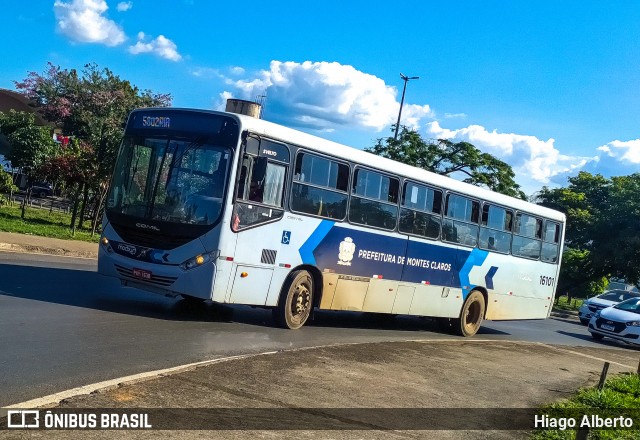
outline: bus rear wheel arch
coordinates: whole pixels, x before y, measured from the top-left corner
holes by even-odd
[[[282,288],[278,304],[273,310],[273,315],[276,323],[282,327],[290,329],[298,329],[303,326],[308,319],[313,308],[314,292],[314,283],[313,276],[306,270],[295,270],[289,275]]]
[[[467,337],[475,335],[481,326],[485,314],[486,306],[485,297],[479,290],[473,290],[468,296],[462,308],[459,318],[452,320],[452,323],[455,331],[458,335]]]

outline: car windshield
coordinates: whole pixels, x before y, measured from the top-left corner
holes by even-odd
[[[614,306],[614,308],[621,310],[630,312],[638,314],[640,314],[640,298],[633,298],[622,302]]]
[[[627,299],[640,297],[640,293],[636,292],[620,290],[610,291],[598,296],[599,299],[615,302],[619,302],[627,300]]]
[[[231,160],[231,149],[200,142],[198,139],[193,140],[157,138],[131,137],[124,139],[116,167],[110,193],[107,202],[109,211],[150,220],[189,224],[210,225],[217,221],[222,211],[222,199],[227,180],[228,171]]]

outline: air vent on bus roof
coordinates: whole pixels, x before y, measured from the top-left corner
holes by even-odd
[[[228,99],[226,105],[225,111],[240,114],[250,116],[256,118],[261,118],[261,105],[255,102],[237,99]]]

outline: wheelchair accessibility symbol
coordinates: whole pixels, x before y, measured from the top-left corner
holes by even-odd
[[[283,244],[287,245],[290,243],[291,231],[283,231],[281,242]]]

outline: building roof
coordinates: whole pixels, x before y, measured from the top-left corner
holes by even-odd
[[[34,114],[35,118],[36,124],[41,125],[48,125],[47,121],[37,112],[35,107],[32,102],[23,95],[14,91],[0,88],[0,112],[7,112],[11,110],[27,112]],[[0,155],[6,155],[10,149],[10,147],[5,137],[0,133]]]
[[[36,123],[40,125],[47,125],[47,121],[37,112],[33,103],[23,95],[14,91],[4,89],[0,89],[0,112],[6,112],[12,109],[18,111],[29,112],[34,114],[36,118]]]

